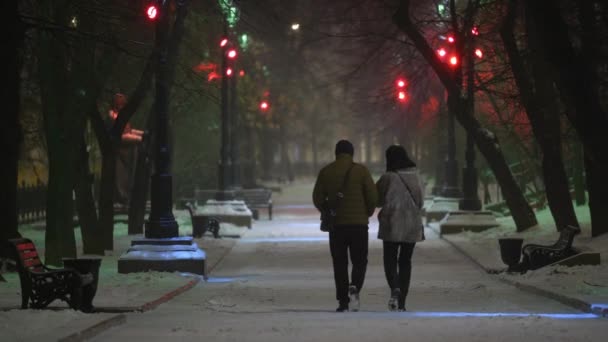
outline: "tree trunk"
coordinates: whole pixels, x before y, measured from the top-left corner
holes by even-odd
[[[541,165],[548,204],[558,231],[569,225],[579,227],[570,196],[568,180],[563,162],[561,144],[561,131],[558,107],[556,101],[556,94],[553,85],[553,80],[549,77],[550,73],[539,54],[535,52],[540,46],[534,25],[529,25],[531,19],[526,20],[526,25],[528,43],[532,51],[528,60],[532,72],[527,72],[525,62],[517,47],[514,35],[516,1],[510,1],[508,11],[504,23],[501,29],[501,35],[520,94],[521,99],[524,106],[535,137],[542,154]]]
[[[506,162],[497,139],[492,133],[480,127],[475,128],[471,127],[467,124],[465,127],[468,132],[476,132],[473,136],[477,147],[486,160],[502,190],[503,196],[515,222],[517,231],[522,231],[537,225],[537,221],[534,213],[530,206],[525,199]],[[468,124],[476,124],[475,120]]]
[[[608,230],[608,214],[605,209],[608,198],[608,186],[601,181],[608,169],[608,154],[605,148],[605,129],[608,125],[608,117],[602,105],[600,96],[601,92],[598,75],[599,65],[602,56],[597,38],[599,34],[597,27],[597,9],[594,2],[579,1],[578,21],[580,25],[581,39],[575,44],[580,45],[581,53],[571,40],[570,29],[564,18],[558,5],[552,2],[524,2],[531,19],[530,23],[538,34],[538,40],[542,48],[538,49],[546,65],[550,67],[560,93],[560,97],[567,108],[566,115],[577,132],[585,152],[585,165],[592,225],[592,236],[599,236]]]
[[[134,181],[130,198],[128,222],[128,235],[143,234],[143,230],[145,221],[146,206],[148,197],[148,193],[150,185],[150,178],[152,171],[152,164],[150,158],[150,147],[155,145],[147,142],[138,147],[137,159],[135,167]]]
[[[45,247],[45,263],[52,265],[61,265],[61,257],[76,257],[76,245],[73,224],[74,209],[73,204],[73,181],[75,177],[74,166],[75,160],[72,148],[75,144],[71,144],[64,139],[60,128],[53,124],[54,128],[47,130],[47,139],[49,158],[49,177],[47,197]]]
[[[573,151],[573,178],[575,197],[575,201],[577,206],[582,206],[587,203],[586,198],[585,188],[584,163],[583,150],[582,145],[578,142],[574,142]]]
[[[93,175],[90,171],[89,166],[89,156],[87,151],[86,144],[83,136],[80,148],[80,152],[76,164],[76,174],[74,187],[76,207],[82,236],[83,254],[104,255],[104,249],[99,236],[101,236],[98,222],[97,211],[92,187],[93,185]]]
[[[289,182],[293,182],[295,178],[290,158],[289,157],[287,139],[286,132],[285,121],[282,117],[279,124],[279,130],[281,149],[281,160],[282,168],[285,173],[286,178]]]
[[[61,257],[76,257],[76,246],[73,225],[73,187],[75,175],[75,161],[76,147],[79,141],[81,132],[75,133],[78,118],[71,117],[74,113],[73,108],[68,108],[68,91],[70,87],[67,71],[67,57],[65,47],[65,38],[61,33],[41,31],[38,34],[38,45],[39,51],[38,58],[42,107],[45,135],[48,149],[49,171],[49,178],[46,202],[45,263],[52,265],[61,265]],[[57,22],[64,22],[67,18],[65,7],[53,2],[39,8],[45,17],[51,18]]]
[[[608,232],[608,202],[608,182],[606,182],[605,177],[608,173],[608,163],[604,163],[587,157],[585,159],[585,166],[587,185],[587,189],[589,196],[589,208],[591,216],[592,231],[591,232],[592,237],[596,237]]]
[[[2,126],[0,130],[1,147],[5,154],[3,161],[3,165],[0,169],[0,191],[3,197],[3,204],[0,208],[0,215],[3,219],[3,223],[0,229],[0,258],[8,252],[2,247],[7,239],[19,237],[18,226],[17,192],[19,148],[22,138],[19,121],[20,105],[20,77],[19,72],[21,68],[20,56],[23,39],[23,27],[20,19],[18,7],[19,0],[5,0],[0,7],[0,16],[8,29],[5,33],[7,39],[4,44],[7,59],[0,67],[0,78],[4,83],[0,95],[0,101],[4,106],[4,117]]]
[[[113,147],[107,149],[102,148],[102,162],[99,201],[99,224],[101,233],[100,238],[105,251],[113,251],[113,240],[114,226],[113,222],[114,218],[114,195],[116,184],[116,153]]]

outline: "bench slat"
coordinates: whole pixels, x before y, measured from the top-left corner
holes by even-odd
[[[25,252],[21,253],[21,259],[24,260],[28,259],[37,258],[38,256],[37,250],[36,252],[35,250],[33,251]]]
[[[23,260],[23,264],[25,268],[32,268],[30,267],[41,265],[41,262],[39,258],[35,258],[31,259]]]
[[[17,249],[20,251],[27,250],[31,250],[35,249],[33,243],[25,243],[17,245]]]

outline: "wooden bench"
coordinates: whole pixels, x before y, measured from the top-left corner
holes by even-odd
[[[28,308],[40,309],[44,308],[57,299],[67,302],[70,308],[78,310],[89,311],[93,307],[83,307],[83,290],[87,286],[92,286],[95,279],[91,273],[82,274],[75,270],[70,268],[52,269],[42,264],[37,251],[32,241],[26,238],[8,240],[14,248],[15,255],[14,255],[20,279],[22,302],[21,306],[24,310]]]
[[[220,238],[219,231],[220,227],[219,220],[216,218],[204,215],[197,215],[194,205],[190,203],[186,203],[185,205],[190,215],[192,224],[192,236],[195,238],[199,238],[203,236],[207,231],[211,232],[215,238]]]
[[[523,258],[522,265],[524,269],[535,270],[542,267],[559,261],[578,253],[572,247],[574,238],[580,231],[579,227],[567,226],[561,230],[558,240],[554,244],[550,245],[527,244],[523,246],[522,251]]]
[[[238,191],[236,195],[238,200],[239,199],[243,200],[247,206],[253,213],[253,218],[257,220],[259,218],[258,209],[262,208],[268,211],[269,220],[272,220],[272,210],[273,206],[271,196],[272,198],[272,189],[260,188],[258,189],[245,189]]]

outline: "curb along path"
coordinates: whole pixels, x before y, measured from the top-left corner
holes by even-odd
[[[600,305],[595,305],[574,297],[564,295],[532,285],[524,283],[501,276],[497,278],[504,283],[508,284],[526,292],[553,300],[573,308],[587,313],[591,313],[608,319],[608,307]],[[454,242],[447,239],[440,235],[438,229],[428,225],[426,226],[439,236],[442,240],[446,242],[473,263],[489,274],[491,270],[486,267]]]

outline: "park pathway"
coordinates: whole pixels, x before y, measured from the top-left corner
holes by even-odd
[[[368,272],[362,293],[360,312],[337,313],[327,235],[318,231],[318,213],[305,205],[276,207],[275,220],[258,220],[213,271],[208,280],[151,312],[128,314],[126,324],[107,331],[97,337],[95,341],[387,341],[407,340],[502,341],[540,340],[589,341],[606,334],[608,329],[605,319],[589,318],[586,314],[550,300],[523,292],[489,276],[427,228],[427,240],[417,245],[414,254],[413,280],[407,304],[408,313],[387,312],[388,293],[382,267],[381,244],[376,240],[377,224],[374,216],[370,229],[370,248]]]

